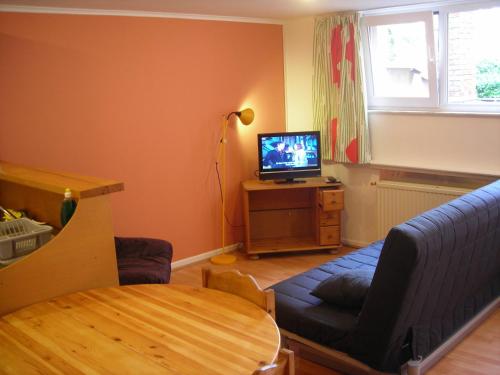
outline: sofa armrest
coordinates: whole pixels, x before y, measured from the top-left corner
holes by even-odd
[[[117,259],[130,258],[160,257],[167,259],[170,264],[173,253],[171,243],[164,240],[148,238],[137,238],[115,237],[115,244]]]

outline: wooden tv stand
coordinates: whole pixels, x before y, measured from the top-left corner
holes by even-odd
[[[307,179],[305,183],[277,184],[272,181],[249,180],[242,183],[243,191],[243,203],[245,230],[245,245],[246,253],[253,259],[257,259],[259,254],[327,249],[337,249],[342,246],[340,239],[341,233],[341,212],[344,206],[344,191],[340,189],[341,183],[327,183],[321,178]]]

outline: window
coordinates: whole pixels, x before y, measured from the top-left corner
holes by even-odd
[[[410,14],[370,17],[365,20],[364,24],[367,34],[364,39],[369,47],[367,73],[371,79],[367,80],[369,104],[382,107],[391,106],[411,106],[416,105],[426,107],[437,105],[436,84],[436,73],[432,23],[432,12]]]
[[[386,108],[409,109],[414,108],[449,111],[469,111],[500,112],[500,47],[495,39],[500,33],[500,6],[498,2],[440,7],[422,12],[395,14],[381,15],[367,15],[363,17],[362,30],[368,102],[369,108]]]
[[[447,19],[448,28],[447,39],[447,88],[446,97],[449,105],[459,104],[477,106],[483,104],[500,104],[500,46],[496,39],[500,32],[500,7],[495,8],[466,11],[449,11]]]

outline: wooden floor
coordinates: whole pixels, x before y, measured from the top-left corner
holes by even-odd
[[[237,253],[237,262],[230,266],[216,266],[207,261],[201,262],[172,272],[171,283],[176,283],[201,286],[201,267],[208,266],[218,269],[234,268],[254,276],[260,285],[264,288],[330,260],[338,256],[342,256],[353,249],[343,248],[338,255],[333,255],[326,252],[264,256],[257,260],[248,260],[241,254]],[[433,375],[451,374],[456,375],[491,375],[500,374],[500,308],[493,315],[426,374]],[[340,373],[300,358],[296,358],[296,375],[340,375]]]

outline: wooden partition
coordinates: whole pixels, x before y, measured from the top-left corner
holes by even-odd
[[[33,303],[71,292],[92,288],[119,285],[109,198],[109,193],[123,190],[123,183],[90,177],[59,173],[25,167],[0,161],[0,203],[3,207],[27,211],[29,215],[54,227],[56,235],[47,243],[22,259],[0,269],[0,316]],[[70,188],[78,203],[77,208],[72,218],[65,227],[61,229],[60,220],[60,210],[65,188]]]

